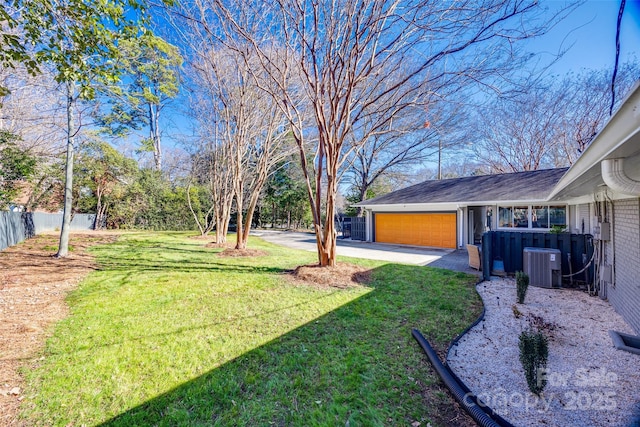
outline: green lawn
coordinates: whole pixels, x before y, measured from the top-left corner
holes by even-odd
[[[203,248],[204,243],[179,233],[124,234],[116,243],[93,248],[101,269],[91,274],[68,299],[72,314],[57,325],[38,367],[29,377],[24,413],[28,423],[43,425],[84,425],[133,426],[137,425],[314,426],[409,425],[413,422],[441,424],[442,411],[451,403],[410,334],[411,327],[417,327],[441,349],[480,313],[480,301],[472,285],[476,277],[439,269],[351,259],[347,261],[372,268],[371,284],[344,290],[294,285],[282,276],[289,269],[316,261],[312,253],[281,248],[253,238],[249,247],[266,250],[270,255],[251,258],[223,258],[216,255],[219,250]]]

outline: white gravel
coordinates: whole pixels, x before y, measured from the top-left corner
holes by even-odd
[[[615,349],[607,331],[612,330],[634,334],[632,330],[613,309],[608,302],[576,290],[547,289],[530,286],[524,304],[516,304],[516,285],[513,279],[492,278],[491,281],[479,283],[477,289],[483,300],[486,312],[484,320],[469,331],[451,350],[447,363],[463,382],[489,406],[516,426],[640,426],[640,355]],[[549,338],[548,381],[541,399],[529,392],[519,358],[518,341],[520,332],[528,328],[532,315],[542,318],[547,327],[542,327]],[[523,314],[518,318],[514,315],[514,307]]]

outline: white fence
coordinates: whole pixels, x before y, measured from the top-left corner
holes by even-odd
[[[62,222],[62,213],[54,214],[35,212],[14,212],[0,211],[0,250],[7,248],[45,231],[52,231],[61,228]],[[73,216],[70,229],[73,230],[91,230],[94,228],[95,214],[77,214]]]

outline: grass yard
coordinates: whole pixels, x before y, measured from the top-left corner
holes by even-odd
[[[281,248],[253,238],[250,247],[267,251],[267,256],[248,258],[217,257],[221,249],[204,248],[204,242],[180,233],[124,234],[117,242],[92,248],[101,269],[90,274],[68,298],[71,315],[57,325],[35,370],[27,374],[27,392],[23,413],[27,424],[64,426],[75,425],[135,426],[139,425],[354,426],[446,424],[456,412],[411,334],[411,327],[418,327],[440,350],[478,315],[482,306],[473,286],[475,277],[439,269],[352,259],[347,261],[371,268],[371,284],[342,289],[292,283],[284,274],[299,265],[315,262],[315,254]]]

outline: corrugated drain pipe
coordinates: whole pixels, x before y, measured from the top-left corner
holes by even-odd
[[[420,345],[438,374],[446,386],[462,406],[477,423],[483,427],[513,427],[510,423],[495,413],[493,419],[488,413],[493,411],[481,402],[477,398],[467,387],[459,383],[447,367],[443,365],[435,351],[421,333],[416,329],[412,329],[412,335]]]

